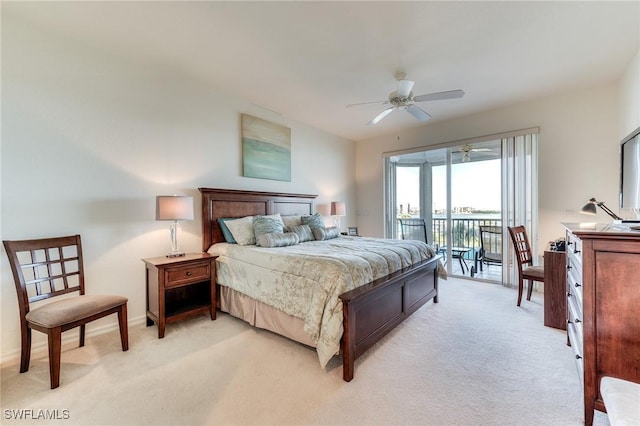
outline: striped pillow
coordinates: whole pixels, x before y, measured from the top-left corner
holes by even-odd
[[[299,238],[297,234],[293,233],[267,233],[260,235],[257,239],[257,244],[262,247],[270,248],[277,247],[283,247],[298,244]]]
[[[287,227],[287,232],[291,232],[296,234],[299,238],[300,242],[312,241],[314,238],[313,232],[308,225],[302,225],[298,226],[293,226]]]
[[[339,237],[340,233],[337,227],[329,227],[325,228],[313,229],[313,234],[316,240],[320,241],[332,239]]]

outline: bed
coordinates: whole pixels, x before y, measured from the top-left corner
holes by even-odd
[[[293,315],[280,305],[249,296],[244,292],[223,284],[228,280],[230,259],[235,256],[241,262],[245,253],[235,245],[226,244],[223,232],[218,222],[219,218],[237,218],[255,215],[270,215],[278,213],[282,216],[311,215],[314,211],[315,195],[264,192],[207,188],[199,188],[202,198],[203,250],[218,256],[218,279],[219,305],[221,310],[246,321],[255,326],[272,331],[317,349],[322,363],[333,353],[320,354],[321,345],[316,337],[309,336],[308,323],[298,315]],[[404,259],[400,268],[383,276],[376,274],[374,279],[348,291],[338,294],[336,307],[342,312],[339,330],[339,349],[343,362],[343,379],[350,382],[353,378],[355,360],[413,312],[429,301],[438,302],[438,281],[442,266],[440,258],[430,253],[430,258],[416,259],[416,255],[408,265]],[[355,255],[377,250],[373,244],[381,240],[356,237],[341,237],[330,243],[343,245]],[[249,268],[260,268],[260,257],[281,255],[282,249],[257,249],[257,260],[249,262]],[[249,274],[239,274],[241,280],[253,281]],[[306,248],[301,245],[295,248],[298,252]],[[364,250],[358,246],[367,246]]]

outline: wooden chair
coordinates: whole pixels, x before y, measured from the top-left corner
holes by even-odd
[[[20,373],[28,371],[30,361],[31,343],[31,330],[35,329],[48,335],[50,380],[52,389],[57,388],[60,382],[61,342],[61,332],[80,326],[79,346],[84,346],[85,334],[85,324],[116,312],[118,316],[122,351],[128,351],[127,304],[127,298],[115,295],[85,295],[85,288],[81,242],[80,235],[62,237],[16,241],[4,241],[17,292],[21,327],[21,356]],[[42,300],[68,294],[78,292],[76,296],[63,298],[32,308],[31,303]]]
[[[544,282],[544,268],[541,266],[533,266],[533,258],[525,227],[523,226],[518,226],[514,227],[508,227],[515,251],[518,264],[518,274],[519,278],[518,287],[518,297],[517,306],[521,306],[521,301],[523,290],[523,281],[528,279],[528,285],[527,300],[531,300],[533,285],[533,281]]]

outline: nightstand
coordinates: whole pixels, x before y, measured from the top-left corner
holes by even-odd
[[[215,262],[216,256],[212,256],[206,253],[196,253],[174,258],[160,257],[142,259],[146,266],[146,298],[147,326],[158,324],[158,338],[164,338],[166,324],[174,322],[191,316],[209,312],[212,320],[216,319],[216,292],[215,279],[216,275]]]

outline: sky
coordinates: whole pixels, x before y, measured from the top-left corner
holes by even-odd
[[[469,206],[485,210],[501,210],[501,170],[500,159],[493,160],[452,164],[452,207],[465,207]],[[418,168],[408,167],[397,167],[397,200],[398,204],[417,206],[419,202],[419,187]],[[434,208],[441,209],[446,208],[446,166],[438,166],[433,168],[433,198]]]

